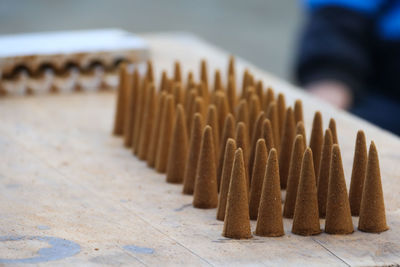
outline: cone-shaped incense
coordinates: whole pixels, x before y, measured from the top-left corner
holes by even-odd
[[[372,141],[369,148],[366,176],[363,188],[362,200],[361,201],[360,211],[358,229],[365,232],[371,232],[375,233],[382,232],[388,230],[388,227],[386,223],[386,219],[384,201],[382,188],[380,171],[379,162],[377,151],[374,142]]]
[[[221,90],[223,89],[221,78],[221,74],[219,69],[218,68],[215,72],[214,81],[214,91]]]
[[[277,148],[278,153],[279,151],[280,142],[279,125],[279,119],[278,114],[277,107],[275,102],[272,102],[269,106],[266,116],[270,121],[273,133],[274,138],[274,142],[275,148]]]
[[[250,188],[249,211],[251,220],[255,220],[257,219],[260,200],[263,184],[267,162],[267,148],[264,139],[260,139],[256,142],[255,159],[252,174],[251,184]]]
[[[181,66],[179,61],[176,61],[174,65],[174,81],[177,82],[182,82]]]
[[[306,148],[303,158],[297,196],[293,221],[292,230],[294,234],[302,235],[306,236],[318,234],[321,232],[319,221],[317,193],[314,170],[312,152],[310,148]]]
[[[232,76],[230,76],[228,80],[227,95],[230,111],[233,112],[235,107],[236,107],[237,98],[236,93],[236,82],[234,77]]]
[[[178,103],[174,125],[172,138],[171,143],[169,150],[166,181],[170,183],[182,183],[184,179],[184,174],[186,163],[187,158],[188,140],[184,110],[183,106]]]
[[[218,91],[216,94],[216,104],[217,110],[218,124],[219,134],[221,134],[220,132],[223,128],[224,127],[225,119],[229,112],[229,106],[225,93],[222,91]]]
[[[305,129],[303,121],[299,121],[298,123],[297,121],[296,129],[296,133],[294,134],[298,135],[299,135],[299,134],[303,136],[304,147],[307,147],[306,136]]]
[[[127,68],[126,64],[121,64],[121,66],[119,72],[119,80],[118,93],[117,98],[116,109],[113,134],[116,135],[122,135],[123,133],[123,126],[125,114],[124,111],[125,113],[126,91],[125,80],[126,78]]]
[[[218,205],[217,214],[217,220],[223,221],[225,217],[226,206],[231,176],[234,158],[235,158],[236,144],[235,139],[229,138],[226,143],[226,147],[224,153],[224,158],[222,172]]]
[[[269,119],[265,119],[263,123],[262,135],[265,140],[268,152],[271,148],[275,148],[274,142],[273,133],[270,121]]]
[[[353,164],[351,179],[349,195],[350,206],[351,210],[352,216],[358,216],[360,211],[360,207],[362,196],[364,182],[366,174],[367,162],[367,151],[366,140],[364,132],[361,129],[357,134]]]
[[[168,161],[169,149],[172,136],[173,126],[173,122],[175,115],[175,108],[174,99],[172,95],[167,95],[166,102],[164,107],[164,111],[162,112],[161,129],[157,145],[156,162],[156,171],[161,173],[165,173],[166,171]]]
[[[261,106],[259,98],[256,94],[253,94],[250,99],[249,104],[249,125],[247,125],[249,128],[249,136],[252,137],[254,128],[255,127],[255,123],[261,110]]]
[[[281,188],[284,189],[286,188],[289,170],[289,168],[294,139],[295,137],[295,124],[293,112],[291,106],[287,110],[285,117],[285,122],[281,142],[279,158],[279,164],[280,178]]]
[[[260,105],[261,110],[262,108],[263,107],[265,98],[264,99],[263,83],[261,80],[259,80],[256,85],[256,87],[255,91],[257,95],[259,97]]]
[[[125,82],[126,90],[125,88],[126,98],[124,106],[125,110],[122,112],[124,112],[123,131],[123,136],[124,146],[127,147],[131,140],[127,139],[126,136],[131,130],[131,119],[132,111],[131,113],[132,107],[132,96],[134,95],[133,86],[133,75],[127,71],[126,73],[126,77],[124,78]]]
[[[294,116],[296,124],[301,121],[304,121],[303,116],[303,110],[302,101],[299,99],[298,98],[295,102],[294,107]]]
[[[263,138],[263,125],[265,118],[266,120],[264,112],[260,112],[254,124],[253,134],[252,134],[250,150],[249,161],[249,174],[250,182],[251,182],[253,167],[256,149],[256,146],[259,138]]]
[[[201,81],[202,81],[207,89],[208,91],[208,73],[207,64],[206,60],[203,59],[201,62],[201,66],[200,70],[201,68],[200,77]]]
[[[142,118],[144,114],[145,105],[146,101],[147,87],[147,79],[143,79],[138,91],[138,99],[137,106],[135,110],[135,114],[133,130],[132,139],[132,152],[136,154],[138,154],[137,153],[139,149],[140,133],[142,128],[141,129]]]
[[[328,191],[329,181],[331,166],[332,151],[333,141],[331,131],[330,129],[326,129],[325,133],[323,146],[320,166],[319,170],[317,187],[318,195],[318,200],[319,214],[320,218],[325,218],[326,212],[326,207],[328,195]]]
[[[125,118],[124,137],[124,145],[129,148],[132,144],[132,140],[133,130],[134,125],[135,111],[137,106],[137,102],[139,83],[139,74],[137,69],[135,69],[132,76],[132,87],[131,91],[129,104],[127,110],[127,117]]]
[[[270,104],[275,101],[274,93],[273,89],[270,87],[268,87],[266,92],[265,95],[265,100],[263,101],[264,103],[264,110],[266,113],[266,115]]]
[[[208,108],[208,110],[206,120],[206,125],[207,125],[211,126],[213,134],[214,148],[215,155],[215,159],[217,159],[219,155],[218,156],[219,148],[219,132],[218,119],[217,110],[215,105],[210,105]]]
[[[224,226],[222,235],[225,237],[237,239],[246,239],[252,237],[250,226],[249,212],[248,201],[248,191],[246,181],[246,172],[244,165],[242,149],[236,149],[235,155],[227,200],[227,204],[224,222]]]
[[[232,114],[228,114],[225,119],[225,121],[220,145],[220,149],[217,172],[217,177],[218,189],[220,192],[220,187],[222,175],[223,168],[224,164],[225,150],[226,145],[229,138],[235,138],[235,120]]]
[[[218,204],[217,178],[216,175],[215,158],[214,145],[212,129],[208,124],[204,129],[202,136],[200,153],[195,181],[193,204],[195,208],[209,209],[210,208],[216,208]]]
[[[146,77],[148,81],[149,82],[153,82],[154,80],[154,74],[152,61],[148,60],[147,62],[147,66]]]
[[[282,135],[285,122],[286,108],[286,103],[285,96],[281,93],[279,93],[277,99],[277,106],[279,122],[279,131],[281,137]]]
[[[241,148],[242,150],[244,163],[244,167],[247,171],[246,175],[246,179],[248,187],[249,189],[250,183],[248,173],[249,164],[248,166],[249,155],[249,148],[248,134],[246,126],[243,122],[239,122],[236,128],[235,139],[237,146],[237,148]]]
[[[333,144],[338,144],[337,130],[336,126],[336,122],[332,117],[329,122],[329,128],[331,131],[333,140]]]
[[[247,128],[249,124],[249,114],[248,105],[246,100],[242,99],[239,103],[237,107],[236,118],[236,123],[242,122],[246,124]]]
[[[164,69],[162,72],[160,83],[160,91],[164,91],[168,90],[166,89],[166,85],[168,77],[167,78],[167,73]]]
[[[139,159],[144,160],[147,158],[148,149],[150,144],[151,139],[151,135],[154,127],[155,107],[157,101],[156,96],[155,88],[153,84],[150,84],[149,88],[148,86],[146,101],[143,118],[143,122],[141,126],[142,127],[140,137],[138,155]]]
[[[260,202],[255,234],[259,236],[277,237],[284,235],[281,200],[280,183],[278,161],[277,154],[275,149],[271,149],[268,157],[268,161],[265,174],[264,181],[262,187],[262,192]]]
[[[283,216],[286,218],[293,218],[295,208],[298,189],[298,185],[299,183],[301,170],[302,160],[305,148],[302,135],[297,135],[294,142],[290,163],[289,172],[287,183],[286,196],[284,207]]]
[[[231,76],[235,77],[235,58],[232,54],[229,59],[228,70],[228,74],[229,78]]]
[[[174,84],[173,93],[176,105],[177,104],[183,104],[184,100],[184,92],[181,83],[178,82]]]
[[[343,168],[339,147],[336,143],[332,148],[332,154],[330,170],[329,185],[327,202],[326,209],[325,232],[331,234],[351,234],[354,230],[351,215],[349,202]]]
[[[323,140],[323,134],[322,117],[321,112],[317,111],[314,116],[311,134],[310,139],[310,145],[309,145],[313,153],[313,160],[315,173],[318,173],[322,150]]]
[[[197,171],[197,166],[200,153],[200,148],[202,136],[203,123],[203,119],[201,113],[195,113],[194,115],[191,132],[190,139],[189,152],[185,168],[184,178],[183,193],[191,195],[194,191],[195,180]]]

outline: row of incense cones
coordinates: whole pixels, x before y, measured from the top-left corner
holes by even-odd
[[[280,92],[277,96],[271,87],[265,90],[262,81],[256,81],[248,69],[243,73],[241,96],[237,96],[235,64],[232,56],[229,61],[227,84],[223,84],[220,70],[216,70],[213,86],[209,84],[206,60],[201,61],[200,78],[197,82],[192,72],[188,72],[187,79],[183,82],[180,63],[175,61],[173,77],[169,77],[166,72],[162,72],[159,88],[156,89],[152,63],[148,62],[146,72],[142,77],[136,69],[131,73],[125,64],[120,68],[120,82],[117,100],[114,134],[123,136],[124,145],[131,148],[134,154],[160,173],[165,173],[167,183],[183,183],[182,193],[192,195],[194,208],[209,209],[217,208],[216,219],[224,221],[223,236],[238,239],[251,238],[250,220],[257,220],[255,236],[284,236],[283,218],[293,218],[292,232],[299,235],[312,235],[321,233],[320,218],[325,218],[325,232],[331,234],[349,234],[354,231],[352,216],[359,216],[358,230],[369,232],[383,232],[387,228],[378,157],[375,145],[371,141],[368,156],[364,132],[360,130],[357,135],[349,196],[347,191],[338,141],[335,120],[331,119],[324,135],[321,112],[315,114],[308,148],[303,120],[303,109],[301,100],[295,101],[294,107],[286,106],[285,96]],[[285,188],[286,195],[282,211],[281,192]]]

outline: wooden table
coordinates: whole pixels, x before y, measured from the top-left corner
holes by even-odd
[[[110,92],[8,97],[0,100],[0,182],[0,263],[28,263],[44,265],[62,264],[85,265],[105,264],[110,265],[230,265],[246,264],[269,265],[386,265],[400,262],[400,142],[399,138],[364,121],[338,110],[307,95],[293,86],[258,69],[247,62],[237,59],[237,70],[239,74],[247,66],[256,76],[286,95],[288,104],[292,104],[296,98],[302,98],[305,108],[306,129],[309,134],[313,112],[318,109],[323,113],[325,127],[331,115],[336,118],[347,183],[350,178],[355,138],[358,129],[364,129],[368,140],[373,139],[376,143],[379,152],[389,231],[379,234],[370,234],[357,231],[352,235],[338,236],[323,234],[311,237],[294,236],[290,231],[292,220],[284,220],[286,236],[278,238],[256,238],[241,241],[225,239],[221,235],[223,223],[215,219],[216,210],[198,210],[191,206],[192,197],[181,194],[181,185],[166,184],[164,176],[146,167],[145,163],[137,160],[130,151],[122,147],[122,140],[111,135],[115,104],[115,94]],[[185,34],[155,34],[144,36],[150,43],[157,74],[165,67],[171,73],[174,59],[180,59],[185,70],[194,70],[197,74],[200,59],[204,57],[208,59],[210,69],[219,68],[225,71],[228,58],[227,53],[200,40],[194,36]],[[359,218],[352,218],[356,228]],[[256,227],[252,221],[252,231]]]

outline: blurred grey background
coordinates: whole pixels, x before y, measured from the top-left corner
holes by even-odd
[[[292,59],[295,53],[295,44],[297,37],[298,26],[301,20],[301,0],[195,0],[191,1],[179,0],[48,0],[0,0],[0,34],[57,30],[83,29],[117,27],[133,32],[187,31],[196,34],[206,40],[230,52],[246,59],[265,70],[285,79],[290,79],[291,75]]]

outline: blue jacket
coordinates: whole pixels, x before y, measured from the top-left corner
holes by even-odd
[[[354,91],[356,99],[369,92],[382,94],[400,103],[400,0],[303,0],[309,13],[308,21],[303,33],[295,69],[295,75],[297,80],[302,86],[315,81],[326,79],[334,79],[344,82]]]

